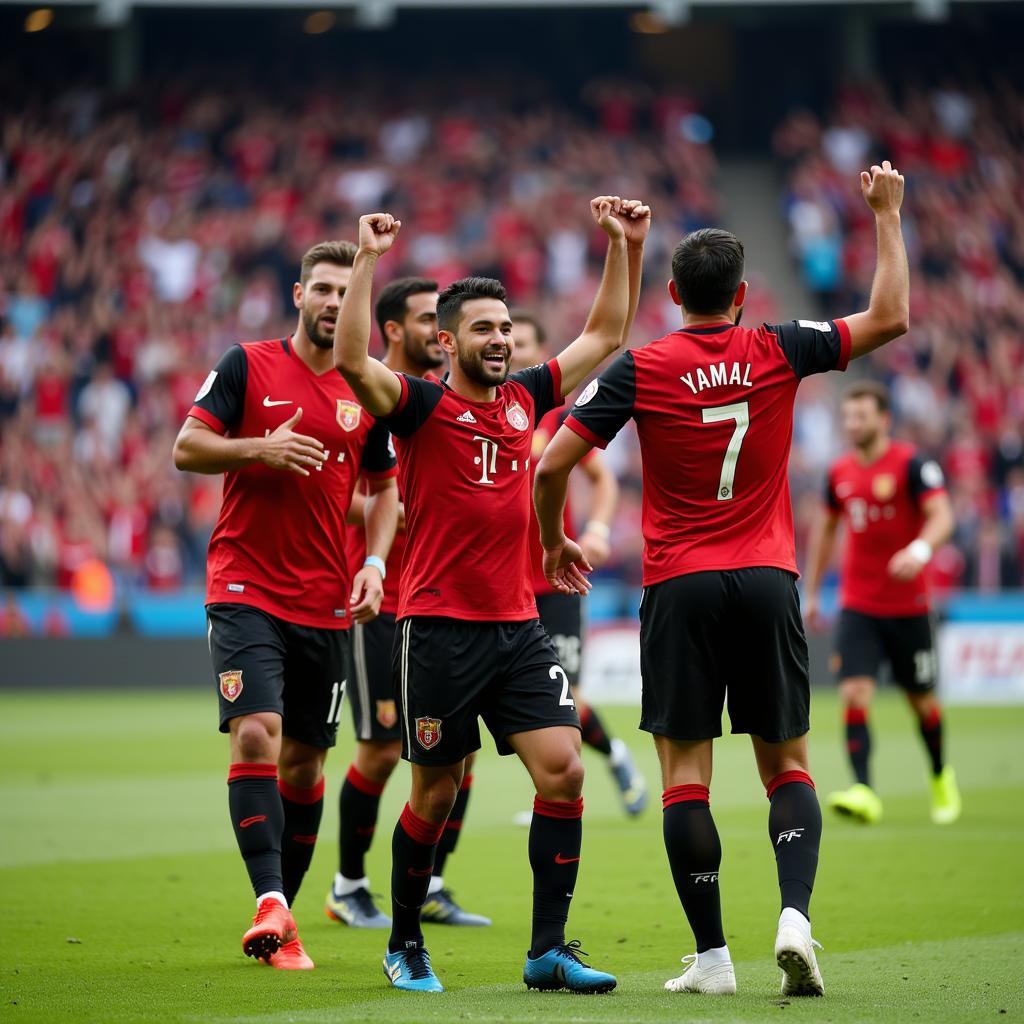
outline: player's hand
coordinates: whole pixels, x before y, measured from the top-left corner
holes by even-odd
[[[903,548],[893,555],[888,564],[888,572],[891,577],[901,582],[908,582],[916,578],[922,570],[925,563],[916,558],[907,548]]]
[[[624,233],[627,244],[631,246],[640,246],[644,244],[650,229],[652,216],[650,207],[635,199],[633,200],[623,200],[617,217],[623,225]]]
[[[294,472],[306,476],[310,476],[310,470],[320,467],[327,458],[322,442],[310,436],[295,433],[293,429],[303,415],[301,406],[291,417],[277,428],[264,439],[260,459],[269,468]]]
[[[573,541],[566,538],[561,544],[554,548],[544,549],[543,560],[543,570],[548,583],[559,593],[585,595],[593,586],[583,574],[593,571],[593,567],[587,559],[579,545]]]
[[[802,607],[803,617],[809,629],[813,632],[823,632],[825,628],[825,621],[821,611],[817,597],[805,595],[802,602]]]
[[[384,594],[383,581],[379,571],[373,565],[363,567],[355,576],[350,601],[350,611],[354,623],[365,624],[378,616]]]
[[[579,539],[579,545],[586,560],[593,568],[597,569],[605,565],[610,557],[611,551],[608,539],[593,531],[585,530]]]
[[[902,203],[904,191],[904,178],[886,159],[881,166],[873,165],[870,170],[861,172],[861,186],[864,199],[875,213],[898,212]]]
[[[375,213],[362,216],[359,220],[358,247],[362,251],[377,256],[381,256],[389,250],[394,243],[401,227],[401,221],[395,219],[392,215],[385,213]]]
[[[612,240],[625,239],[625,232],[622,221],[616,215],[620,211],[622,204],[621,198],[616,196],[598,196],[591,200],[591,213],[597,223]]]

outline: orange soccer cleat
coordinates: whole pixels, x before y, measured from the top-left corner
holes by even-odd
[[[282,947],[298,937],[295,922],[289,910],[278,899],[268,898],[261,902],[253,919],[253,924],[242,938],[242,948],[246,955],[267,960]]]
[[[315,964],[303,948],[300,938],[296,936],[293,940],[283,945],[265,961],[271,967],[281,970],[314,970]]]

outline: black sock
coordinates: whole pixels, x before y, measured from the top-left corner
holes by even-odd
[[[377,783],[363,776],[353,763],[349,768],[339,796],[339,871],[346,879],[357,880],[365,877],[365,856],[371,845],[376,827],[383,784]]]
[[[278,784],[284,815],[281,863],[285,897],[291,907],[312,859],[323,809],[324,781],[322,776],[313,787],[307,789],[294,786],[279,780]]]
[[[920,732],[929,756],[933,775],[937,776],[942,772],[944,764],[943,753],[943,721],[940,709],[936,706],[926,716],[919,719]]]
[[[871,748],[871,736],[867,721],[867,715],[865,709],[847,706],[845,710],[845,725],[847,749],[854,775],[858,783],[869,786],[869,759]]]
[[[665,846],[676,889],[696,942],[696,951],[700,953],[726,945],[722,923],[719,882],[719,871],[722,857],[719,835],[709,807],[709,795],[707,787],[693,784],[670,787],[663,794],[663,830]]]
[[[420,818],[406,804],[394,831],[392,846],[392,911],[393,925],[389,943],[389,951],[396,952],[412,945],[423,946],[423,937],[420,925],[420,911],[425,901],[432,872],[435,849],[443,830],[443,824],[435,825]]]
[[[783,772],[768,784],[767,793],[770,803],[768,827],[776,858],[782,908],[793,907],[809,919],[809,904],[817,867],[822,828],[821,814],[813,782],[808,774],[799,770]]]
[[[461,831],[469,799],[473,776],[465,774],[452,809],[436,849],[433,871],[434,876],[439,877],[443,875],[447,857],[455,850]]]
[[[281,844],[284,821],[284,814],[277,786],[277,768],[275,764],[259,763],[235,763],[230,766],[228,780],[229,809],[239,849],[244,860],[256,897],[272,891],[283,892]]]
[[[529,858],[533,874],[533,912],[530,956],[534,958],[565,942],[565,928],[570,904],[577,878],[581,853],[583,800],[569,801],[547,801],[536,796],[529,838]]]
[[[607,757],[611,755],[611,741],[597,712],[587,704],[580,714],[581,731],[583,743]]]

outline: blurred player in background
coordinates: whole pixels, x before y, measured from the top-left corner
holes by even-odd
[[[578,570],[588,568],[580,546],[564,535],[563,512],[569,473],[593,446],[604,447],[631,417],[637,423],[643,466],[644,593],[641,605],[642,729],[653,733],[663,773],[664,839],[674,881],[697,944],[683,975],[666,983],[668,990],[724,994],[736,992],[735,975],[722,926],[719,884],[721,845],[709,805],[713,738],[721,736],[721,711],[727,699],[732,731],[751,734],[757,766],[770,803],[769,833],[776,857],[782,908],[774,947],[785,995],[822,995],[823,986],[814,951],[808,911],[821,837],[821,815],[808,765],[809,689],[807,646],[797,596],[794,533],[787,475],[795,395],[802,377],[845,367],[850,359],[867,353],[907,331],[909,296],[908,271],[900,224],[903,178],[886,163],[861,174],[862,194],[875,214],[879,254],[868,310],[838,321],[801,321],[753,330],[738,327],[747,292],[742,244],[732,233],[712,228],[686,235],[673,253],[670,295],[682,308],[682,329],[623,355],[585,389],[537,467],[535,496],[547,578],[562,593],[581,592]]]
[[[375,616],[382,600],[383,566],[395,532],[398,513],[395,462],[386,429],[363,409],[333,365],[333,332],[356,252],[351,242],[325,242],[306,252],[292,297],[300,315],[292,337],[237,345],[225,354],[203,384],[174,445],[174,460],[178,470],[225,475],[223,503],[208,552],[207,601],[209,647],[219,685],[220,729],[230,734],[229,809],[236,838],[257,898],[257,913],[242,942],[245,953],[281,969],[310,969],[315,965],[302,948],[290,908],[311,860],[323,807],[323,767],[327,749],[334,745],[349,668],[349,628]],[[365,508],[367,564],[352,576],[345,556],[346,514],[360,473],[369,483]]]
[[[444,384],[397,374],[368,355],[370,296],[375,261],[390,248],[401,225],[385,213],[360,219],[360,244],[335,337],[336,364],[368,407],[385,418],[396,440],[407,524],[395,665],[405,757],[412,762],[412,790],[393,836],[392,904],[394,924],[384,961],[384,971],[395,988],[441,992],[419,924],[436,848],[460,786],[465,756],[480,747],[478,718],[482,715],[501,753],[517,753],[530,773],[537,791],[528,848],[533,877],[533,930],[522,978],[529,988],[607,993],[616,979],[581,962],[578,942],[566,943],[565,926],[581,858],[583,766],[580,757],[579,722],[566,675],[538,619],[530,579],[528,539],[530,467],[533,433],[538,421],[618,347],[638,294],[642,244],[649,228],[649,210],[638,202],[602,196],[591,203],[592,214],[609,238],[604,275],[583,333],[554,360],[511,375],[512,327],[501,283],[484,277],[459,280],[440,293],[438,305],[439,338],[450,358],[450,373]],[[633,255],[626,236],[638,239]]]
[[[611,737],[597,712],[580,697],[579,682],[582,662],[583,632],[581,597],[576,594],[561,594],[549,585],[543,573],[543,557],[535,515],[531,516],[530,537],[533,586],[540,620],[555,646],[561,664],[569,678],[581,725],[583,742],[606,758],[628,814],[636,816],[641,813],[647,802],[646,785],[624,740]],[[614,475],[598,452],[593,450],[579,463],[592,488],[590,513],[578,541],[588,562],[596,569],[605,564],[610,556],[610,528],[618,498],[618,486]],[[514,346],[511,363],[512,372],[537,364],[546,358],[546,334],[539,320],[527,311],[513,310],[512,314]],[[563,410],[557,409],[545,414],[534,434],[532,465],[536,465],[545,447],[566,417]],[[576,539],[570,503],[567,499],[564,517],[567,536]],[[632,325],[627,323],[624,341]],[[529,813],[521,820],[529,824]]]
[[[328,915],[353,927],[390,929],[392,921],[374,905],[364,863],[374,837],[382,792],[401,757],[401,738],[391,667],[401,567],[405,547],[404,508],[399,505],[399,526],[386,566],[384,597],[378,617],[353,628],[353,680],[348,692],[357,743],[355,756],[339,794],[339,868],[325,904]],[[421,278],[399,278],[383,287],[375,305],[375,318],[386,347],[383,363],[396,372],[437,381],[446,359],[437,337],[437,281]],[[422,920],[453,925],[487,926],[490,919],[461,909],[444,883],[443,874],[447,857],[455,850],[469,801],[474,755],[467,757],[462,784],[438,846]],[[364,565],[366,555],[365,531],[353,528],[348,535],[349,565],[354,568]],[[364,492],[358,488],[349,514],[349,522],[363,522]]]
[[[842,814],[870,824],[881,820],[883,804],[871,786],[869,763],[871,747],[868,713],[881,664],[886,661],[916,715],[931,767],[931,817],[936,824],[950,824],[960,816],[961,800],[952,766],[943,762],[943,713],[936,694],[937,662],[926,569],[934,551],[950,538],[955,524],[940,465],[921,456],[911,444],[890,439],[890,398],[884,386],[865,380],[850,387],[841,403],[842,428],[854,450],[836,461],[828,475],[825,506],[815,526],[809,546],[804,613],[810,628],[821,628],[817,593],[831,559],[840,518],[846,520],[846,537],[841,579],[840,612],[834,657],[844,708],[847,749],[856,783],[848,789],[829,795],[828,805]]]

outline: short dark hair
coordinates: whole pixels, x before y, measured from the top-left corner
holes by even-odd
[[[880,382],[870,379],[865,379],[856,382],[847,387],[842,394],[842,402],[870,397],[874,399],[879,412],[888,413],[891,408],[891,400],[888,388]]]
[[[300,283],[305,285],[308,281],[314,267],[320,263],[327,263],[343,267],[352,267],[357,250],[356,244],[350,241],[336,240],[317,243],[306,251],[302,257],[300,267]]]
[[[729,231],[716,228],[702,228],[686,235],[676,246],[672,256],[672,277],[684,308],[691,313],[710,315],[727,312],[743,278],[744,262],[744,248],[739,239]]]
[[[402,277],[389,282],[380,292],[375,307],[375,318],[382,336],[385,336],[384,328],[387,321],[402,322],[408,310],[408,299],[414,295],[438,292],[438,281],[417,277]]]
[[[533,327],[537,341],[540,346],[545,346],[547,341],[546,331],[541,322],[536,315],[529,311],[521,309],[517,309],[509,312],[513,323],[526,323]]]
[[[453,282],[439,294],[438,309],[438,328],[454,333],[458,326],[462,306],[465,302],[481,298],[492,299],[507,302],[507,292],[503,284],[496,279],[481,277],[468,277]]]

